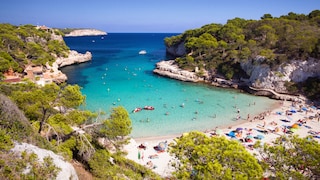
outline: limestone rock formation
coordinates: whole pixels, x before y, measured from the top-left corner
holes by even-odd
[[[58,167],[62,169],[61,170],[57,176],[56,180],[63,180],[67,179],[74,180],[78,180],[78,177],[76,172],[73,166],[69,163],[64,160],[63,157],[58,155],[51,151],[44,149],[42,149],[36,146],[29,144],[25,143],[21,143],[21,144],[16,143],[15,146],[11,151],[16,153],[20,153],[24,151],[25,151],[28,153],[35,153],[38,157],[39,161],[43,161],[43,158],[48,156],[52,158],[53,159],[53,163]]]
[[[75,64],[77,64],[89,61],[92,59],[92,53],[87,51],[85,54],[78,53],[77,51],[71,50],[69,53],[68,57],[64,58],[61,57],[57,58],[55,62],[54,62],[51,67],[48,63],[46,65],[46,69],[48,69],[48,76],[50,76],[57,82],[64,82],[67,80],[67,76],[60,71],[59,68],[70,65]]]
[[[263,64],[264,58],[262,57],[258,57],[255,59],[241,64],[242,69],[249,75],[249,82],[253,87],[258,88],[269,89],[274,90],[281,93],[286,93],[287,91],[284,85],[286,81],[287,82],[301,82],[305,80],[310,77],[320,77],[320,61],[315,59],[311,59],[307,61],[296,60],[292,60],[290,63],[286,63],[281,65],[275,70],[271,69],[268,65]]]
[[[84,54],[78,53],[77,51],[71,50],[69,53],[68,57],[64,58],[60,58],[62,57],[56,59],[55,63],[58,67],[59,68],[70,65],[75,64],[86,62],[91,60],[92,59],[92,55],[90,51],[89,53],[88,51]]]
[[[183,81],[194,82],[203,81],[204,79],[198,77],[195,72],[192,72],[180,69],[177,65],[174,64],[174,60],[170,60],[168,61],[161,61],[156,64],[156,68],[153,72],[160,75]]]
[[[65,35],[66,37],[71,36],[92,36],[103,35],[107,35],[107,33],[106,32],[94,29],[77,29],[79,30],[74,30],[70,32],[71,33]]]

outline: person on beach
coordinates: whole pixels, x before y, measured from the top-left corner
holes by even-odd
[[[144,151],[142,151],[141,160],[144,161]]]
[[[251,120],[250,119],[250,114],[248,114],[247,117],[247,121]]]

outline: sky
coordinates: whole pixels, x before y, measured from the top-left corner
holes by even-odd
[[[230,19],[238,18],[259,20],[265,14],[270,14],[274,17],[278,17],[286,15],[290,12],[308,15],[311,11],[320,9],[320,0],[153,0],[55,0],[1,0],[0,5],[0,23],[9,23],[15,25],[31,24],[36,25],[45,25],[49,27],[60,28],[92,28],[101,30],[109,33],[116,32],[156,32],[181,33],[187,30],[198,28],[206,24],[215,23],[224,24]]]

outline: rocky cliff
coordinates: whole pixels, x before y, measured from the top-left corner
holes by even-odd
[[[106,32],[94,29],[80,29],[78,30],[74,30],[70,32],[71,33],[65,35],[66,37],[71,36],[90,36],[103,35],[107,35],[107,33]]]
[[[153,72],[160,75],[183,81],[194,82],[203,81],[204,79],[199,78],[196,74],[195,72],[192,72],[180,69],[177,65],[174,64],[174,60],[171,60],[167,61],[161,61],[156,64],[156,68]]]
[[[242,68],[247,74],[250,78],[248,80],[248,84],[256,88],[266,89],[270,89],[282,93],[286,93],[287,91],[285,85],[284,87],[285,82],[301,82],[305,81],[308,77],[320,77],[320,61],[315,59],[309,59],[308,61],[294,60],[290,61],[290,63],[286,63],[279,66],[275,69],[271,69],[268,65],[263,64],[264,58],[262,57],[258,57],[255,59],[244,63],[240,63]]]
[[[56,61],[50,66],[47,62],[46,67],[46,69],[48,69],[49,76],[50,76],[57,82],[64,82],[67,80],[67,76],[60,71],[59,68],[70,65],[75,64],[77,64],[89,61],[92,59],[92,53],[87,51],[85,54],[78,53],[77,51],[71,50],[70,49],[68,57],[64,58],[60,57],[56,58]]]
[[[36,146],[29,144],[25,143],[21,143],[21,144],[16,143],[13,149],[11,149],[12,152],[19,153],[26,151],[28,153],[35,153],[38,157],[39,161],[43,161],[43,158],[48,156],[52,158],[55,165],[56,166],[60,168],[61,168],[61,170],[57,176],[56,180],[63,180],[67,179],[72,180],[78,180],[78,177],[76,172],[73,166],[69,163],[64,160],[63,157],[60,156],[51,151],[44,149],[42,149]]]
[[[86,62],[91,60],[92,59],[92,55],[90,51],[89,53],[88,51],[84,54],[78,53],[77,51],[71,50],[69,53],[68,57],[64,58],[61,57],[57,58],[54,64],[59,68],[70,65],[75,64]]]

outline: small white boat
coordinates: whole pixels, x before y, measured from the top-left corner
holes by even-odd
[[[139,55],[143,55],[147,53],[146,50],[141,50],[140,52],[139,50]]]

